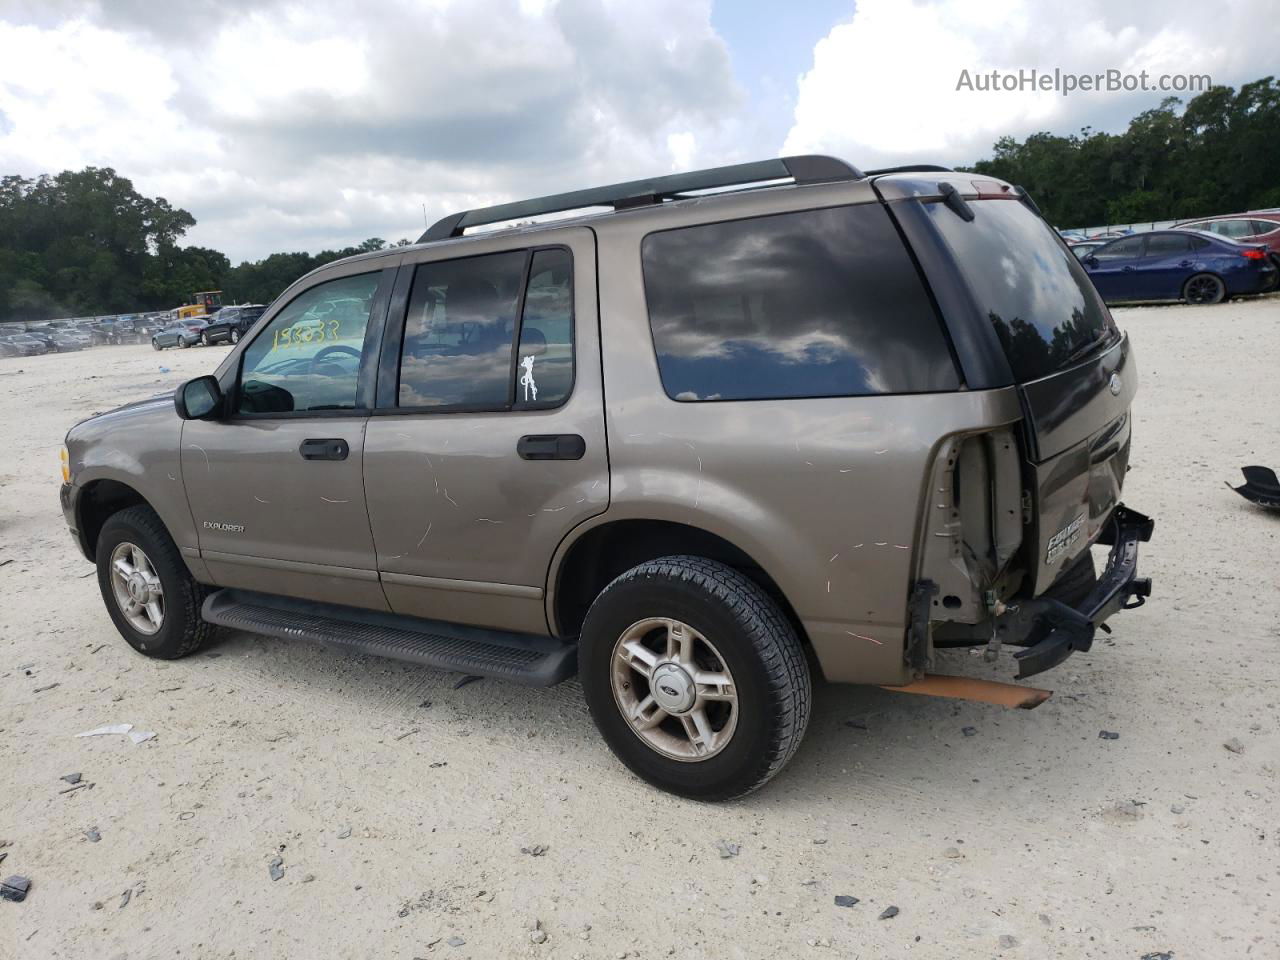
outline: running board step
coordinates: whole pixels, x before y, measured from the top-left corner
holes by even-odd
[[[351,651],[479,676],[495,678],[530,686],[551,686],[571,676],[576,670],[577,643],[539,635],[500,631],[322,603],[285,598],[225,588],[207,597],[202,607],[203,620],[216,625],[277,638],[309,640]]]

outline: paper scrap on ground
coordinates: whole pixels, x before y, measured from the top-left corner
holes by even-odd
[[[76,737],[84,737],[104,735],[127,735],[135,745],[153,739],[157,734],[152,731],[133,731],[133,724],[123,723],[109,725],[97,728],[77,734]]]
[[[116,724],[104,726],[77,734],[76,737],[84,737],[115,734],[128,734],[132,729],[132,724],[124,723],[126,724]]]

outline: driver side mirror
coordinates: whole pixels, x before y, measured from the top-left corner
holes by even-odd
[[[1084,259],[1085,264],[1090,267],[1097,267],[1099,263],[1097,257],[1092,254],[1088,254]]]
[[[187,381],[175,392],[174,399],[177,415],[183,420],[215,419],[222,406],[223,396],[217,379],[209,374]]]

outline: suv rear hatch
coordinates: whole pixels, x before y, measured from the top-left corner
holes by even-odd
[[[1130,450],[1130,406],[1138,383],[1131,349],[1081,266],[1031,204],[1005,183],[964,178],[952,173],[930,183],[932,197],[924,195],[919,181],[880,190],[890,200],[894,194],[926,201],[891,205],[921,258],[935,290],[950,285],[943,294],[965,301],[962,312],[972,318],[974,342],[961,345],[995,355],[993,382],[970,387],[1016,382],[1024,415],[1023,437],[1025,538],[1030,592],[1040,595],[1098,539],[1119,502]],[[943,314],[955,312],[955,304],[947,304]]]

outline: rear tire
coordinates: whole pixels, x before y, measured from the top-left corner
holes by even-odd
[[[201,334],[201,344],[206,347],[210,346],[211,342],[209,336],[207,332]]]
[[[1185,283],[1182,292],[1183,300],[1189,304],[1204,305],[1210,305],[1222,302],[1226,295],[1225,285],[1221,279],[1214,274],[1202,273],[1191,276]]]
[[[162,522],[150,507],[139,504],[112,515],[101,528],[95,553],[100,590],[113,623],[132,648],[149,657],[166,660],[178,659],[194,652],[211,637],[216,628],[202,620],[200,610],[208,589],[192,577]],[[159,623],[152,621],[144,603],[141,610],[131,610],[128,599],[159,600]],[[119,560],[139,575],[127,577],[117,565]],[[147,585],[156,581],[160,589],[146,592]]]
[[[579,645],[579,673],[588,707],[600,732],[618,758],[637,775],[663,790],[698,800],[717,801],[738,798],[762,786],[782,769],[798,747],[808,723],[812,694],[808,667],[797,635],[775,602],[753,581],[722,563],[695,556],[671,556],[644,563],[617,577],[597,596],[586,617]],[[678,667],[686,661],[694,663],[691,671]]]
[[[156,339],[152,339],[151,343],[154,350],[159,351],[163,349]]]
[[[177,346],[181,349],[187,349],[188,345],[185,339],[180,336],[177,341]]]
[[[233,329],[230,334],[230,341],[233,345],[238,343],[240,336],[238,331]]]

